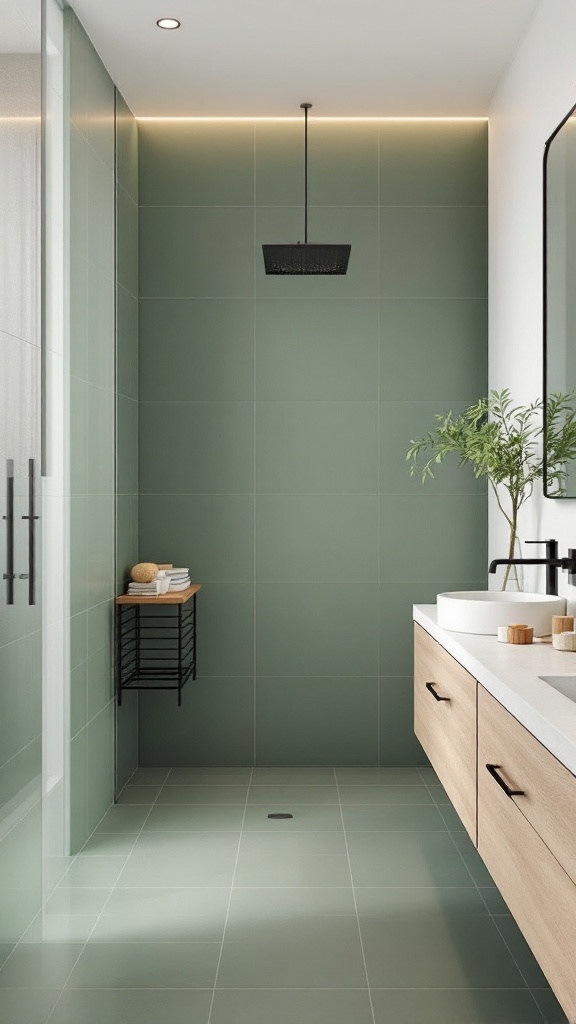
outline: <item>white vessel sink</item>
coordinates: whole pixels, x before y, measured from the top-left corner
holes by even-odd
[[[571,700],[576,702],[576,675],[570,675],[545,675],[537,677]]]
[[[496,635],[498,626],[521,623],[534,627],[535,636],[548,635],[551,631],[551,615],[565,614],[566,603],[564,598],[533,593],[486,591],[463,591],[437,594],[438,625],[448,630],[477,634],[491,634]]]

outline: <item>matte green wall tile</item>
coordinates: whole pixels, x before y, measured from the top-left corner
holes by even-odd
[[[117,285],[116,293],[117,311],[116,329],[117,335],[116,391],[120,394],[133,399],[138,400],[138,320],[139,308],[138,299],[133,296],[124,288]]]
[[[138,125],[122,95],[116,90],[116,174],[118,183],[130,196],[138,204]]]
[[[119,592],[124,592],[125,584],[129,577],[129,571],[138,560],[138,495],[123,495],[117,494],[116,499],[116,581]]]
[[[414,604],[435,604],[438,593],[448,591],[486,589],[486,576],[479,580],[463,580],[449,581],[438,579],[427,582],[418,581],[408,582],[381,582],[380,587],[380,653],[381,675],[386,676],[413,676],[413,631],[412,608]],[[482,550],[486,542],[485,537],[478,537],[478,543]]]
[[[70,267],[70,375],[84,381],[87,377],[87,341],[88,263],[75,249]]]
[[[379,759],[381,765],[428,765],[428,760],[414,734],[413,721],[413,677],[380,677],[379,708],[380,723],[379,740],[380,744]]]
[[[14,642],[0,648],[0,692],[2,704],[2,715],[0,719],[0,745],[3,763],[15,755],[41,733],[42,727],[41,694],[41,633],[36,633],[29,636],[25,636]]]
[[[487,533],[487,495],[447,495],[387,495],[381,497],[381,578],[387,582],[415,580],[437,580],[442,574],[453,580],[479,578],[487,571],[485,540]],[[411,546],[417,550],[418,556],[410,565],[406,561],[406,553]]]
[[[200,582],[233,581],[249,581],[253,579],[253,530],[254,498],[246,495],[184,496],[175,497],[156,495],[142,495],[140,501],[140,559],[145,560],[169,561],[189,568],[193,579]]]
[[[114,234],[115,215],[114,210],[114,178],[113,169],[105,164],[90,148],[87,155],[87,190],[90,200],[87,204],[87,235],[88,257],[90,262],[108,276],[113,277],[115,239]]]
[[[256,590],[256,642],[258,675],[303,676],[376,675],[378,670],[377,584],[350,583],[341,586],[325,583],[259,583]]]
[[[198,623],[197,656],[198,671],[204,676],[248,676],[254,672],[254,585],[250,583],[214,583],[204,585],[197,599],[197,619]]]
[[[374,400],[378,398],[378,299],[324,299],[264,298],[257,304],[256,315],[256,395],[259,400],[273,401],[292,400]]]
[[[139,752],[141,765],[249,765],[253,763],[254,727],[254,683],[252,678],[204,678],[200,676],[194,682],[190,682],[182,692],[182,708],[177,708],[176,695],[145,693],[139,695],[140,723]]]
[[[376,495],[259,495],[256,502],[256,579],[262,581],[358,581],[377,580],[378,524],[378,499]]]
[[[258,677],[256,687],[256,763],[260,765],[273,764],[289,765],[377,763],[378,755],[378,680],[373,678],[274,678]]]
[[[432,205],[482,206],[487,204],[488,171],[487,162],[487,122],[439,122],[421,122],[416,132],[412,124],[405,122],[390,122],[380,125],[380,201],[383,206]]]
[[[70,415],[72,427],[70,434],[70,490],[72,495],[81,495],[86,494],[87,484],[87,439],[88,427],[87,386],[85,382],[71,377],[69,387]]]
[[[304,191],[303,134],[303,116],[302,123],[284,122],[255,124],[255,200],[257,205],[274,206],[292,206],[302,204]]]
[[[72,670],[86,660],[87,656],[87,614],[83,611],[82,613],[72,616],[70,620],[70,634],[71,638],[70,653],[70,666]]]
[[[482,494],[486,492],[486,479],[477,479],[469,466],[460,466],[458,456],[454,454],[448,455],[441,465],[432,465],[434,477],[422,482],[422,468],[431,456],[424,454],[419,461],[420,468],[414,476],[410,475],[411,462],[406,461],[406,454],[412,440],[426,435],[436,427],[435,415],[452,411],[455,418],[465,409],[465,403],[451,402],[446,407],[434,402],[388,401],[380,405],[380,446],[381,468],[380,475],[381,489],[384,494],[410,494],[416,497],[426,498],[430,495],[469,494]]]
[[[233,298],[197,299],[150,299],[141,301],[140,340],[140,398],[144,401],[248,401],[254,398],[254,303],[252,298]]]
[[[256,487],[258,492],[271,493],[376,493],[378,480],[378,434],[377,423],[378,411],[376,403],[296,402],[262,403],[256,406]]]
[[[110,496],[91,496],[86,499],[86,535],[88,544],[86,554],[86,593],[87,607],[92,607],[112,598],[114,593],[114,497]]]
[[[133,494],[138,492],[139,484],[138,468],[139,428],[139,402],[121,395],[116,395],[116,450],[117,454],[116,465],[116,489],[118,494]]]
[[[22,800],[22,793],[26,791],[40,786],[42,767],[42,740],[40,734],[38,736],[0,767],[0,807],[4,808],[8,805],[17,812],[18,805]],[[20,811],[22,815],[24,808]]]
[[[75,853],[80,849],[90,831],[88,826],[86,793],[88,777],[87,772],[87,731],[85,727],[71,739],[70,746],[70,836],[71,852]]]
[[[309,124],[308,153],[309,177],[309,202],[313,205],[340,207],[345,206],[376,206],[379,200],[378,165],[378,126],[374,123],[341,123],[319,122]]]
[[[138,205],[128,193],[121,187],[116,188],[116,275],[119,284],[127,289],[134,297],[138,297],[138,236],[139,214]]]
[[[253,262],[254,212],[252,208],[238,207],[193,208],[189,207],[145,207],[140,209],[140,294],[144,297],[186,297],[247,296],[252,294],[254,270]]]
[[[265,243],[295,243],[304,239],[304,207],[256,207],[255,287],[257,296],[307,297],[377,296],[379,290],[378,267],[378,207],[332,207],[310,206],[309,211],[308,237],[310,242],[351,244],[352,248],[346,276],[266,276],[261,245]]]
[[[87,471],[87,493],[92,495],[101,494],[112,494],[114,490],[114,403],[112,391],[87,384],[87,442],[86,449]]]
[[[111,649],[113,629],[113,605],[108,601],[90,608],[87,613],[87,657],[90,657],[99,651],[103,648]]]
[[[93,830],[113,802],[114,794],[114,750],[113,735],[114,707],[110,702],[86,727],[87,741],[87,787],[86,804],[88,833]]]
[[[140,467],[140,488],[143,493],[180,494],[254,493],[254,405],[247,402],[140,402],[140,445],[142,456]]]
[[[79,731],[86,725],[87,719],[87,663],[85,661],[71,671],[70,676],[70,735],[73,739]]]
[[[88,721],[98,715],[111,699],[114,691],[113,680],[112,653],[109,645],[90,657],[87,662],[87,715]]]
[[[115,104],[113,83],[96,51],[87,37],[84,50],[86,63],[85,70],[86,134],[90,146],[109,169],[113,171],[115,150],[114,135],[114,116]]]
[[[85,257],[87,253],[87,206],[88,184],[88,158],[89,148],[85,136],[71,123],[69,138],[71,168],[69,190],[70,216],[70,244],[76,254]],[[71,260],[71,269],[74,269],[74,260]],[[71,288],[71,297],[73,292]]]
[[[88,299],[87,304],[87,380],[98,387],[111,390],[114,380],[114,284],[111,278],[92,265],[88,263],[87,282]]]
[[[484,297],[487,293],[487,210],[481,207],[390,207],[381,209],[380,216],[381,239],[381,292],[383,296],[425,296]]]
[[[139,696],[137,692],[123,694],[123,702],[121,707],[116,706],[116,792],[119,792],[133,774],[135,766],[138,765],[138,704]]]
[[[474,299],[431,297],[427,298],[384,298],[380,300],[381,372],[380,397],[384,400],[433,401],[437,402],[473,401],[487,392],[487,302],[485,298]]]
[[[140,202],[142,206],[251,206],[254,202],[254,125],[250,123],[216,123],[196,124],[169,122],[149,124],[140,121],[139,128],[140,156]]]
[[[72,616],[87,609],[87,507],[88,499],[84,496],[72,496],[70,500],[70,608]]]

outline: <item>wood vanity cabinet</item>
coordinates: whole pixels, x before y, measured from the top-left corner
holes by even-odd
[[[479,684],[478,689],[478,850],[495,881],[570,1021],[576,1020],[576,778]]]
[[[415,623],[414,718],[415,733],[475,845],[477,840],[476,821],[476,680],[421,627]]]

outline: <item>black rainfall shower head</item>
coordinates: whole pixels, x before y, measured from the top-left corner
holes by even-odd
[[[304,224],[304,243],[288,244],[262,244],[266,275],[346,275],[351,248],[351,244],[326,244],[308,243],[308,111],[311,107],[311,103],[301,103],[305,115],[304,150],[305,219]]]
[[[295,244],[262,244],[266,275],[344,275],[347,271],[351,248],[351,244],[330,244],[299,243]]]

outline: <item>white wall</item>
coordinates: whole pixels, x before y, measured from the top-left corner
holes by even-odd
[[[543,154],[545,141],[576,101],[576,0],[543,0],[495,95],[489,113],[489,206],[490,388],[511,387],[514,398],[524,404],[542,394],[542,200]],[[576,500],[545,499],[539,489],[523,511],[520,530],[521,540],[557,537],[561,555],[570,547],[576,547]],[[507,528],[493,501],[490,514],[490,557],[505,557]],[[544,590],[544,578],[540,569],[526,572],[526,589]],[[576,603],[576,588],[568,586],[565,572],[560,574],[560,592]],[[524,549],[525,558],[540,549]]]

